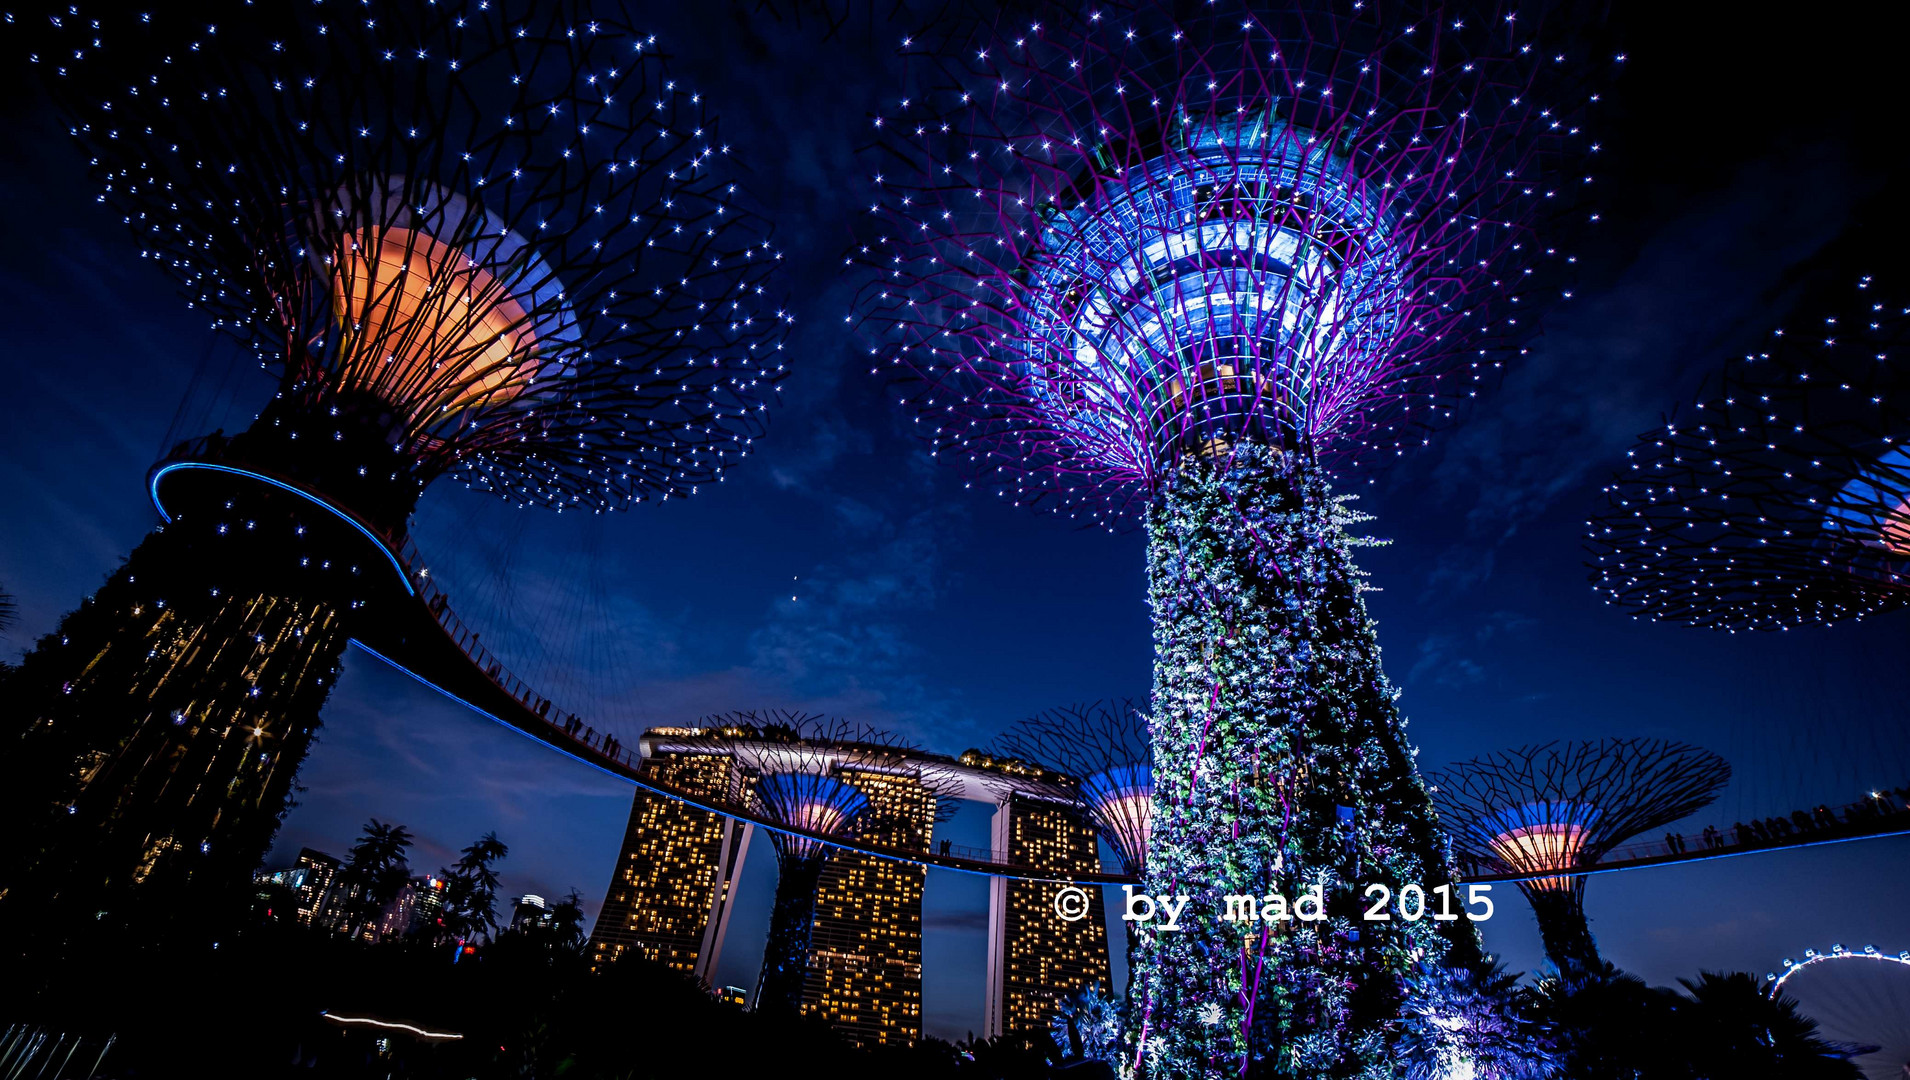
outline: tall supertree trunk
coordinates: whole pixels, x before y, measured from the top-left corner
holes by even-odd
[[[810,855],[779,856],[778,880],[754,1009],[760,1012],[794,1016],[801,1012],[807,960],[816,911],[817,890],[824,862],[821,852]]]
[[[1191,896],[1176,933],[1144,924],[1138,960],[1142,1015],[1137,1052],[1151,1080],[1257,1074],[1321,1077],[1357,1076],[1386,1067],[1385,1025],[1397,1017],[1403,977],[1418,961],[1455,962],[1477,954],[1476,934],[1467,921],[1401,920],[1395,903],[1392,922],[1363,921],[1368,884],[1432,889],[1453,883],[1447,850],[1405,740],[1395,692],[1384,676],[1344,524],[1363,519],[1343,508],[1306,452],[1241,443],[1186,462],[1148,511],[1148,551],[1156,659],[1150,727],[1154,750],[1155,816],[1144,888],[1151,894]],[[1326,902],[1324,921],[1226,921],[1222,896],[1281,894],[1291,904],[1317,887]]]
[[[1562,971],[1589,970],[1599,966],[1600,957],[1583,908],[1584,877],[1548,879],[1522,886],[1522,891],[1531,905],[1540,928],[1547,957]]]
[[[240,564],[210,560],[184,526],[152,533],[112,578],[26,656],[0,710],[0,799],[11,825],[0,851],[0,907],[46,930],[33,947],[51,953],[62,949],[63,927],[101,946],[124,930],[143,943],[162,939],[181,919],[217,922],[240,904],[290,802],[295,775],[311,744],[346,641],[346,603],[264,587]]]
[[[0,812],[11,825],[0,836],[0,913],[46,928],[27,947],[50,959],[84,947],[207,936],[235,916],[284,816],[354,625],[399,595],[384,555],[331,512],[271,484],[219,480],[223,473],[189,472],[169,483],[171,522],[151,532],[106,583],[27,654],[0,704]],[[281,412],[277,409],[208,455],[223,464],[274,469],[322,492],[345,491],[387,535],[400,532],[420,490],[414,477],[396,467],[386,412]]]

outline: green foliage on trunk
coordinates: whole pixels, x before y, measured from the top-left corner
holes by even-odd
[[[1333,496],[1308,455],[1245,443],[1187,463],[1148,513],[1148,551],[1156,656],[1151,718],[1156,806],[1145,891],[1192,896],[1177,934],[1144,928],[1138,955],[1143,1014],[1141,1056],[1152,1080],[1235,1075],[1250,1062],[1257,1073],[1313,1078],[1393,1075],[1388,1041],[1397,1026],[1405,980],[1418,963],[1470,963],[1479,946],[1469,922],[1403,921],[1397,910],[1401,887],[1451,884],[1450,858],[1405,738],[1394,690],[1381,672],[1379,650],[1350,548],[1366,543],[1345,530],[1365,519]],[[1325,899],[1324,922],[1226,922],[1222,896],[1281,894],[1291,901],[1317,887]],[[1384,884],[1394,897],[1392,922],[1363,922],[1368,884]]]

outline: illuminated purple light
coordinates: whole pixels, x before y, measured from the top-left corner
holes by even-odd
[[[1244,438],[1311,446],[1344,462],[1401,453],[1496,369],[1526,331],[1517,314],[1539,267],[1555,254],[1533,231],[1558,185],[1542,178],[1542,160],[1577,135],[1533,89],[1543,67],[1522,32],[1462,33],[1436,13],[1386,22],[1374,11],[1219,11],[1192,20],[1223,28],[1203,36],[1144,3],[1025,26],[997,26],[957,59],[933,60],[932,85],[879,117],[871,236],[856,258],[881,276],[864,289],[858,316],[877,336],[875,369],[902,368],[937,449],[961,453],[979,477],[1016,503],[1049,498],[1093,519],[1127,511],[1156,491],[1181,455]]]

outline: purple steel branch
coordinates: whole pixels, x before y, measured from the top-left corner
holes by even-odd
[[[1096,519],[1133,510],[1157,489],[1183,451],[1243,436],[1310,445],[1345,463],[1402,453],[1501,366],[1529,330],[1540,265],[1570,261],[1537,237],[1537,222],[1564,205],[1553,160],[1580,131],[1557,107],[1577,108],[1572,91],[1541,92],[1553,61],[1506,12],[1475,29],[1435,8],[1309,4],[1273,11],[1217,6],[1183,26],[1158,6],[1141,2],[1068,12],[983,33],[959,56],[924,54],[918,88],[877,119],[869,239],[852,258],[875,271],[857,305],[862,326],[878,335],[873,367],[900,367],[937,449],[963,454],[974,473],[1017,502],[1050,500]]]

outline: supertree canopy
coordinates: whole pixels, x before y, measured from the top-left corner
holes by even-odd
[[[1144,876],[1155,809],[1151,751],[1145,719],[1130,700],[1111,699],[1056,708],[1022,720],[993,742],[993,754],[1010,760],[1027,763],[1043,770],[1039,778],[1016,777],[1022,787],[1047,788],[1049,797],[1061,800],[1077,800],[1086,808],[1086,817],[1118,858],[1124,874]],[[1136,973],[1137,923],[1123,920],[1128,955],[1126,991],[1131,1000]]]
[[[1456,764],[1428,777],[1443,821],[1460,856],[1487,873],[1535,874],[1561,872],[1518,882],[1537,916],[1549,957],[1560,967],[1595,968],[1599,958],[1583,909],[1584,876],[1563,873],[1589,869],[1615,847],[1633,837],[1662,828],[1712,803],[1730,780],[1731,767],[1718,755],[1687,744],[1643,739],[1608,739],[1575,743],[1550,743],[1523,747]]]
[[[671,80],[654,38],[570,4],[377,4],[352,12],[230,4],[229,21],[156,17],[131,31],[107,24],[102,45],[60,70],[75,128],[115,206],[211,326],[245,340],[282,382],[266,417],[297,429],[292,416],[324,415],[302,438],[344,441],[317,426],[370,428],[398,470],[418,485],[446,472],[517,502],[600,509],[667,494],[685,495],[743,457],[762,424],[763,394],[782,372],[783,315],[763,300],[764,280],[777,259],[763,224],[740,205],[717,130],[701,96]],[[301,463],[324,455],[285,447]]]
[[[1123,872],[1138,876],[1144,870],[1153,814],[1152,766],[1145,721],[1130,701],[1112,700],[1052,709],[1020,721],[992,743],[996,755],[1053,768],[1060,774],[1056,789],[1073,793],[1084,803],[1099,834],[1120,859]]]
[[[867,171],[874,182],[859,319],[875,338],[873,368],[898,372],[930,442],[1001,497],[1114,527],[1139,510],[1146,523],[1157,667],[1149,720],[1155,805],[1145,881],[1149,893],[1289,895],[1318,884],[1335,914],[1326,925],[1241,927],[1215,919],[1142,939],[1140,1063],[1160,1077],[1217,1075],[1250,1066],[1311,1077],[1380,1068],[1411,964],[1478,947],[1468,924],[1358,923],[1354,885],[1449,885],[1447,858],[1383,674],[1344,527],[1362,519],[1330,494],[1323,470],[1396,457],[1515,353],[1554,286],[1539,283],[1566,261],[1541,225],[1567,213],[1587,178],[1557,167],[1587,146],[1573,119],[1584,96],[1563,86],[1574,67],[1508,11],[1463,13],[1420,3],[1172,6],[1139,0],[1017,18],[952,49],[924,50],[914,85],[878,119]]]
[[[37,60],[115,210],[213,328],[244,341],[279,382],[247,431],[181,444],[150,478],[166,525],[29,657],[7,710],[9,850],[0,870],[6,900],[130,917],[149,882],[240,887],[269,842],[352,627],[414,590],[392,552],[425,485],[445,473],[516,503],[598,511],[694,491],[746,456],[782,367],[786,320],[763,295],[777,252],[725,173],[728,153],[701,96],[671,78],[654,39],[576,2],[253,4],[234,0],[192,10],[67,12]],[[211,904],[175,903],[145,910],[213,909]]]
[[[1184,22],[1144,2],[998,27],[962,58],[938,63],[926,86],[876,121],[884,154],[873,211],[887,230],[861,254],[883,276],[864,298],[862,321],[886,331],[877,359],[906,369],[940,447],[964,458],[1002,495],[1103,517],[1140,508],[1170,480],[1182,460],[1240,440],[1309,449],[1347,460],[1402,453],[1501,363],[1532,323],[1517,314],[1542,263],[1561,258],[1535,230],[1567,182],[1547,168],[1577,132],[1532,86],[1544,61],[1505,15],[1478,19],[1484,34],[1434,7],[1304,5],[1277,13],[1230,8]]]
[[[1642,437],[1604,492],[1605,504],[1588,524],[1592,585],[1608,602],[1650,618],[1714,628],[1771,630],[1863,618],[1910,603],[1910,394],[1899,348],[1910,334],[1910,309],[1878,299],[1866,278],[1848,314],[1819,317],[1800,329],[1775,331],[1759,349],[1723,366],[1715,394],[1698,401],[1690,415]]]
[[[730,771],[736,790],[730,797],[769,823],[778,866],[777,885],[754,1008],[791,1016],[801,1013],[819,884],[829,851],[828,839],[881,838],[896,825],[851,779],[855,773],[909,773],[925,788],[937,820],[947,820],[959,807],[953,780],[913,768],[907,758],[918,749],[899,736],[870,726],[784,710],[734,712],[704,719],[701,735],[673,740],[673,747],[731,755],[740,767]]]

